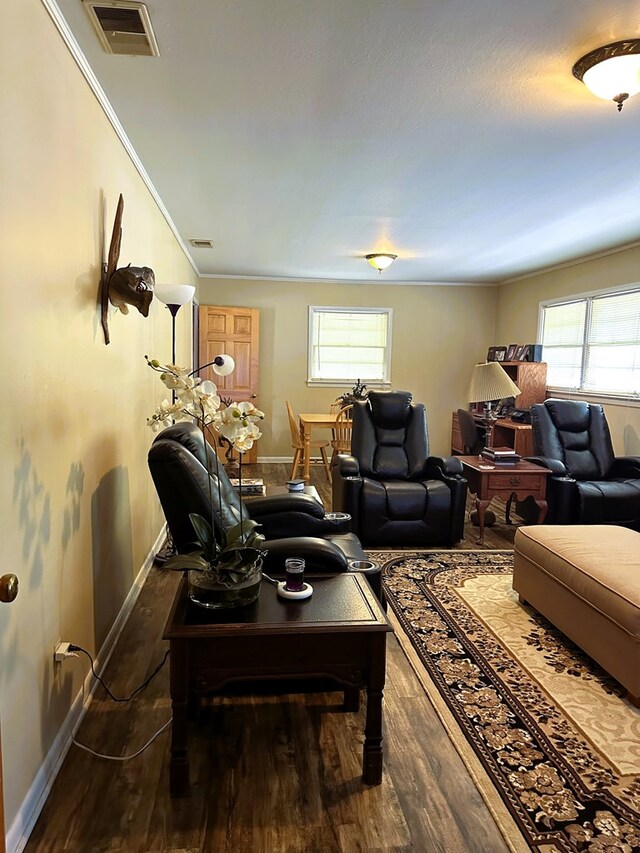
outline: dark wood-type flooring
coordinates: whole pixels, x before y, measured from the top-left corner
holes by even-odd
[[[26,847],[27,853],[48,851],[152,853],[314,853],[467,851],[497,853],[508,849],[393,635],[389,636],[385,703],[383,783],[370,789],[361,782],[364,707],[356,714],[341,710],[342,693],[228,695],[207,700],[198,720],[191,724],[191,797],[172,801],[168,793],[169,729],[140,756],[126,763],[103,760],[72,746]],[[116,695],[127,695],[151,673],[168,646],[161,636],[180,575],[153,567],[103,676]],[[118,755],[134,753],[170,718],[169,662],[146,689],[129,704],[113,704],[100,685],[76,737],[97,751]],[[511,548],[515,529],[504,524],[504,505],[493,503],[499,521],[485,532],[485,549]],[[286,465],[260,465],[245,473],[263,476],[267,482],[283,482],[289,474]],[[332,496],[321,469],[312,469],[312,479],[329,509]],[[477,549],[477,529],[468,524],[460,548]],[[82,665],[69,660],[63,667]]]

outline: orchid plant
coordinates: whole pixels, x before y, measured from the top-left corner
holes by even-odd
[[[163,400],[146,423],[155,433],[179,420],[191,419],[200,427],[206,449],[207,439],[206,427],[211,427],[214,435],[223,436],[239,454],[240,484],[242,480],[241,469],[242,454],[250,449],[262,434],[257,425],[265,415],[250,402],[235,402],[221,399],[214,381],[200,379],[196,374],[207,367],[219,365],[226,360],[234,364],[228,356],[218,356],[215,361],[191,371],[173,364],[161,364],[158,360],[145,357],[149,366],[158,373],[163,384],[172,392],[173,401]],[[211,520],[194,513],[189,515],[199,546],[195,553],[174,555],[166,564],[167,568],[192,570],[203,573],[213,583],[239,583],[253,570],[257,559],[265,553],[260,547],[265,537],[255,529],[259,526],[255,521],[242,518],[242,500],[240,500],[240,522],[228,531],[221,529],[219,542],[214,521],[214,501],[210,455],[206,456],[211,508]],[[220,480],[218,475],[218,505],[222,504]],[[216,456],[216,468],[221,464]]]

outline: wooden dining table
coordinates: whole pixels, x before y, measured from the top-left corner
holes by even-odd
[[[336,423],[337,413],[326,412],[324,413],[303,413],[299,414],[299,420],[304,447],[303,480],[308,481],[310,477],[310,443],[313,430],[322,429],[332,429]]]

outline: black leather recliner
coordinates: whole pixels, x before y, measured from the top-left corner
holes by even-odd
[[[429,456],[426,412],[423,404],[412,403],[412,395],[405,391],[370,391],[367,400],[354,402],[351,444],[351,455],[338,455],[334,461],[333,474],[333,508],[352,515],[352,528],[365,545],[392,545],[396,546],[446,544],[451,545],[463,537],[467,482],[462,476],[462,464],[454,457]]]
[[[532,405],[531,411],[535,456],[528,459],[551,470],[547,485],[548,513],[544,523],[557,524],[616,524],[640,531],[640,457],[615,457],[604,411],[601,405],[580,401],[549,398],[543,403]],[[523,518],[528,519],[527,505],[523,502]]]
[[[175,546],[179,553],[186,553],[197,548],[189,513],[198,513],[209,520],[213,496],[215,528],[228,530],[239,522],[241,502],[214,450],[203,439],[201,431],[194,423],[180,422],[163,430],[155,439],[148,453],[148,463]],[[312,497],[304,494],[286,494],[253,499],[242,506],[242,516],[260,522],[259,530],[266,538],[264,572],[283,573],[285,558],[293,556],[305,558],[307,571],[333,572],[348,571],[348,561],[368,559],[357,537],[348,531],[348,522],[328,519],[322,505]],[[368,578],[380,598],[380,577]],[[209,488],[206,453],[210,455],[211,483]]]

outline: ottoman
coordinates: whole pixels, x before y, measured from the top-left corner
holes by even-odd
[[[521,603],[529,603],[625,687],[630,701],[640,707],[640,533],[621,527],[606,525],[539,526],[520,527],[515,534],[513,588],[518,592]]]

